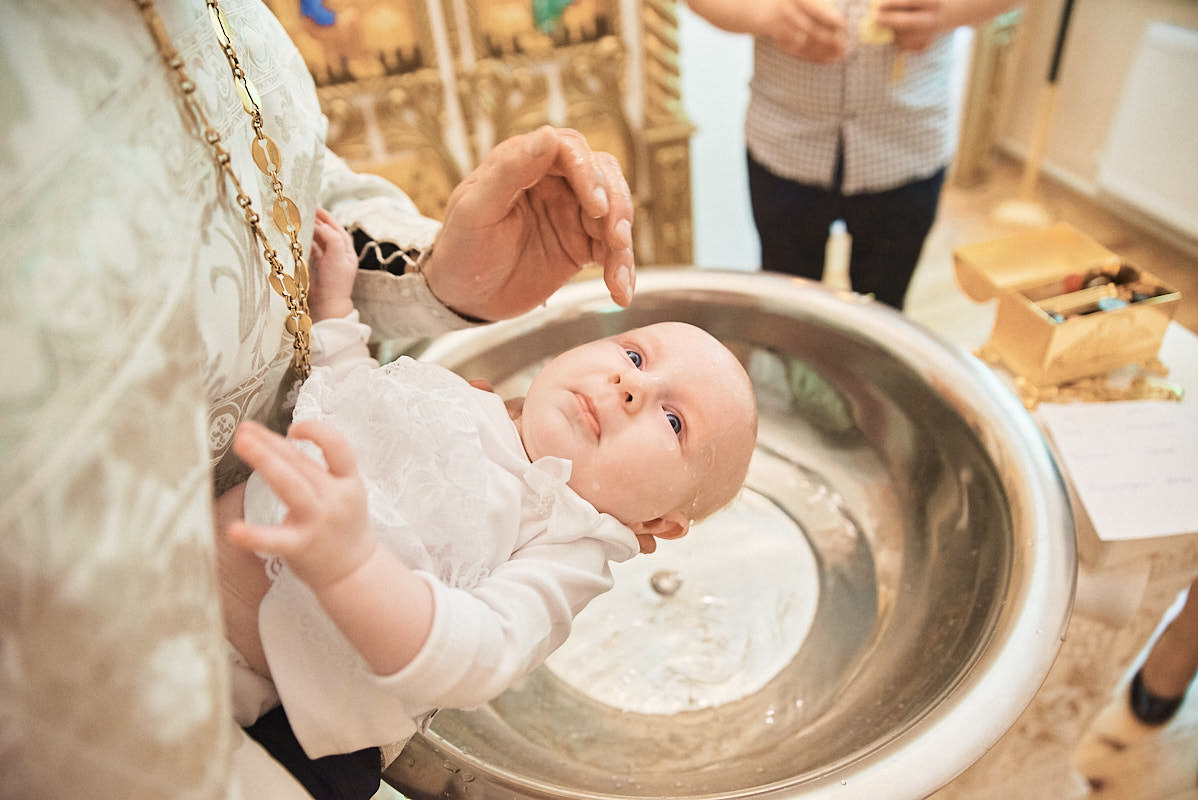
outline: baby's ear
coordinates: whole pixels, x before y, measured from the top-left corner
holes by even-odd
[[[670,540],[682,537],[689,531],[690,521],[686,515],[680,512],[671,512],[664,516],[629,526],[636,535],[639,542],[642,553],[653,553],[656,548],[656,539],[663,539]]]

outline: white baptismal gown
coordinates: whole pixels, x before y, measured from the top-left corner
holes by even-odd
[[[612,586],[609,562],[626,560],[640,550],[633,532],[614,518],[599,512],[567,486],[570,461],[546,456],[531,464],[502,400],[494,393],[476,389],[446,368],[405,358],[379,367],[364,346],[370,330],[351,316],[317,323],[313,330],[314,369],[297,398],[294,420],[320,418],[348,438],[365,482],[373,527],[382,541],[431,586],[436,604],[430,637],[415,660],[394,675],[377,676],[338,631],[307,587],[276,558],[267,563],[274,582],[260,606],[259,627],[274,683],[298,738],[310,758],[408,739],[429,712],[440,707],[472,707],[488,701],[540,663],[567,638],[573,617],[594,597]],[[251,523],[276,522],[285,512],[263,481],[252,475],[245,494],[245,516]]]

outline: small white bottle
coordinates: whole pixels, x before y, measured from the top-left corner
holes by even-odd
[[[822,279],[823,283],[834,289],[851,291],[851,283],[849,271],[851,250],[851,237],[847,230],[846,224],[843,219],[837,219],[831,223],[826,245],[824,269]]]

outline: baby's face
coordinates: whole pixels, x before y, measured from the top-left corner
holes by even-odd
[[[709,509],[712,498],[730,499],[741,484],[756,438],[756,412],[751,382],[738,361],[719,341],[698,327],[668,321],[579,346],[554,358],[531,382],[518,423],[526,452],[532,460],[548,455],[569,458],[574,465],[569,485],[597,508],[628,524],[650,521],[675,512],[687,520]]]

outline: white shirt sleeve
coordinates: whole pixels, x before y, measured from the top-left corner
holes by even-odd
[[[441,223],[422,214],[408,195],[388,180],[374,174],[354,172],[338,155],[326,149],[320,191],[320,203],[347,229],[360,229],[375,239],[389,241],[405,249],[426,250],[433,243]]]
[[[567,639],[575,615],[594,597],[609,590],[612,585],[607,544],[600,539],[589,538],[567,543],[532,544],[516,553],[478,585],[468,590],[450,588],[433,582],[436,612],[430,636],[417,658],[400,672],[378,679],[379,687],[420,704],[422,713],[437,707],[472,708],[493,699],[541,663]]]
[[[319,202],[348,230],[361,230],[376,241],[394,244],[403,250],[413,249],[423,251],[431,247],[441,226],[439,222],[423,215],[408,196],[392,183],[376,175],[353,172],[337,154],[326,150]],[[384,270],[360,270],[354,287],[353,300],[364,321],[368,323],[376,340],[413,340],[467,327],[472,324],[441,304],[431,292],[422,276],[414,274],[394,275]]]
[[[367,344],[371,334],[371,327],[359,321],[359,312],[354,310],[344,317],[320,320],[312,324],[310,357],[312,365],[329,368],[335,377],[341,377],[349,371],[360,366],[377,367],[378,363],[370,354]]]
[[[306,587],[289,574],[279,578],[260,610],[264,644],[271,655],[272,674],[294,730],[305,752],[312,758],[405,740],[417,729],[417,721],[439,707],[472,708],[493,699],[539,665],[567,639],[574,616],[595,597],[613,586],[608,561],[630,558],[635,537],[615,520],[605,516],[590,536],[560,541],[535,538],[475,586],[455,589],[425,572],[416,573],[429,584],[434,597],[434,621],[428,639],[412,663],[390,676],[375,675],[350,647],[312,649],[304,644],[315,632],[311,626],[333,626],[327,617],[296,629],[293,615],[300,604],[313,601]]]

